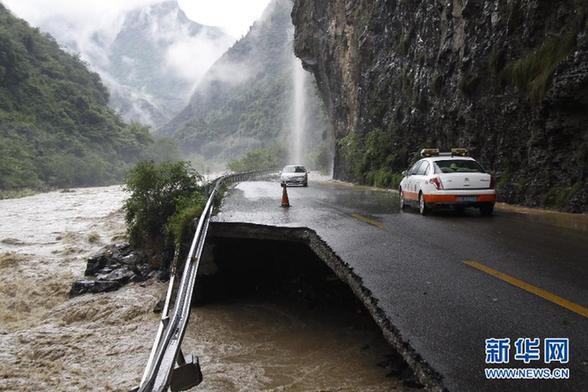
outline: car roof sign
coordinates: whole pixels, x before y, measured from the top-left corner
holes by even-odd
[[[468,149],[464,148],[452,148],[451,151],[451,155],[454,156],[460,156],[464,157],[469,156],[469,152]]]
[[[421,157],[425,157],[438,156],[439,154],[439,149],[427,148],[423,149],[420,151]]]

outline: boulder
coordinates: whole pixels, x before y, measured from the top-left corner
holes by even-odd
[[[130,282],[142,282],[153,276],[159,276],[161,274],[151,270],[149,259],[143,251],[136,250],[127,243],[120,243],[107,246],[94,255],[88,258],[85,272],[85,276],[95,278],[79,280],[73,284],[70,292],[70,296],[75,296],[90,293],[96,293],[116,290]]]
[[[113,291],[117,290],[122,287],[121,283],[115,281],[101,280],[103,281],[93,280],[82,280],[74,282],[69,294],[71,298],[77,296],[84,294],[91,293],[96,293]]]

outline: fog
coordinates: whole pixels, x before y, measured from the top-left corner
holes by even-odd
[[[111,103],[127,121],[136,120],[156,128],[167,122],[187,104],[194,89],[212,65],[236,40],[233,36],[223,33],[224,29],[206,28],[201,31],[194,31],[194,25],[182,15],[174,11],[164,15],[158,14],[154,15],[151,7],[165,3],[173,7],[176,2],[159,0],[85,1],[58,0],[49,2],[42,0],[4,0],[3,2],[13,13],[52,35],[64,49],[78,54],[92,69],[100,74],[111,95]],[[126,53],[115,45],[122,46],[116,40],[130,14],[134,16],[133,23],[144,22],[149,29],[146,34],[130,39],[141,40],[148,53]],[[196,2],[179,1],[180,7],[184,2],[193,13],[198,8]],[[231,31],[240,31],[241,25],[232,20]],[[250,25],[254,20],[244,20],[242,15],[239,23]],[[209,19],[215,14],[209,10]],[[207,7],[215,9],[219,5]]]
[[[36,26],[51,34],[61,43],[75,44],[77,49],[82,53],[91,53],[95,59],[106,59],[96,52],[96,47],[99,43],[91,38],[99,36],[100,40],[104,40],[100,46],[105,45],[112,41],[119,32],[123,22],[125,13],[133,9],[160,2],[156,0],[125,0],[124,2],[113,0],[91,1],[53,0],[49,2],[45,0],[2,0],[3,4],[19,17],[28,21],[31,25]]]
[[[2,0],[1,2],[17,14],[35,25],[39,25],[44,19],[62,15],[64,20],[71,21],[82,26],[95,26],[99,21],[106,22],[107,27],[116,16],[139,7],[161,2],[161,0],[86,0],[82,1],[76,0]],[[191,20],[204,25],[217,26],[223,29],[230,35],[236,38],[244,36],[253,22],[258,19],[271,0],[178,0],[177,2]]]

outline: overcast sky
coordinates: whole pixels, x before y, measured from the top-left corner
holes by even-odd
[[[78,22],[86,20],[91,24],[95,24],[97,19],[101,19],[104,25],[109,19],[114,18],[122,12],[142,5],[161,2],[161,0],[30,0],[1,0],[5,5],[20,17],[35,25],[39,25],[44,19],[59,15],[66,16],[65,20],[74,20]],[[239,38],[247,33],[249,27],[260,16],[270,0],[177,0],[181,8],[185,11],[189,18],[199,23],[220,27],[235,38]]]
[[[245,35],[253,22],[260,17],[263,11],[271,0],[180,0],[179,2],[181,7],[192,20],[204,24],[223,27],[229,34],[237,38]]]

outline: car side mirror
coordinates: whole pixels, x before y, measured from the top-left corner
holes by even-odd
[[[407,175],[407,171],[405,170],[403,171],[402,171],[401,175],[404,177],[408,176]]]

